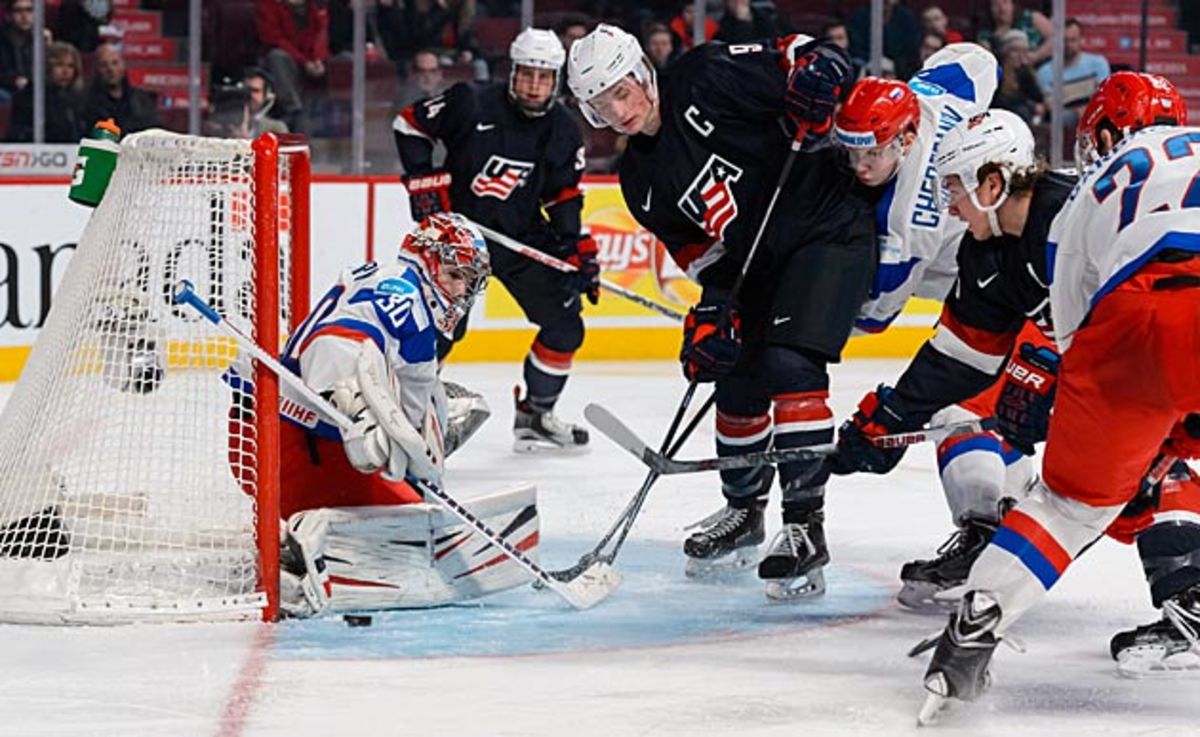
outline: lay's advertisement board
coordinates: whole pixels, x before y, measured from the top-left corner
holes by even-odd
[[[67,200],[69,181],[62,177],[0,177],[0,382],[16,379],[54,301],[54,295],[82,235],[92,211]],[[337,278],[341,271],[368,259],[387,260],[411,225],[405,188],[393,179],[380,177],[317,177],[312,185],[311,212],[312,248],[310,289],[315,301]],[[584,223],[596,241],[605,278],[682,313],[699,298],[699,290],[676,266],[657,239],[638,225],[628,211],[614,177],[585,178]],[[585,304],[586,339],[577,360],[674,359],[678,354],[681,332],[678,323],[612,293],[603,293],[599,305]],[[520,361],[528,351],[536,331],[498,280],[493,280],[472,313],[469,333],[450,355],[453,361]],[[938,304],[918,301],[883,335],[852,339],[847,356],[910,356],[928,336],[939,310]]]

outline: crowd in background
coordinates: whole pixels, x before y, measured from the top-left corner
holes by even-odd
[[[253,5],[253,33],[257,36],[247,63],[228,69],[211,60],[203,132],[209,135],[249,137],[265,131],[297,131],[318,137],[344,136],[346,131],[321,118],[333,114],[315,103],[346,80],[331,80],[339,63],[347,63],[353,48],[353,19],[350,0],[240,0]],[[372,69],[386,68],[393,83],[371,88],[371,103],[388,114],[459,81],[477,84],[508,77],[501,44],[486,45],[479,32],[491,21],[509,18],[515,35],[518,0],[373,0],[367,16],[367,60]],[[1053,26],[1047,14],[1049,0],[979,0],[980,18],[950,17],[934,0],[885,0],[883,76],[907,79],[927,58],[947,43],[973,39],[993,51],[1001,63],[1003,77],[993,105],[1015,111],[1035,126],[1048,122]],[[130,84],[111,2],[104,0],[61,0],[46,31],[46,142],[74,142],[89,131],[96,120],[113,116],[127,133],[164,124],[154,95]],[[738,44],[794,31],[828,36],[846,49],[861,73],[869,58],[869,9],[864,0],[818,3],[844,12],[791,18],[771,0],[708,0],[704,37]],[[616,23],[638,35],[656,68],[668,73],[673,60],[693,46],[694,3],[668,0],[568,2],[558,1],[553,12],[539,12],[538,23],[554,27],[567,47],[601,20]],[[7,133],[0,124],[0,140],[32,140],[32,94],[33,0],[4,0],[0,31],[0,105],[11,108]],[[1068,127],[1111,68],[1105,57],[1083,51],[1087,28],[1074,19],[1066,20],[1064,80]],[[589,162],[593,170],[610,165],[621,144],[583,126],[599,149]],[[1181,3],[1183,23],[1200,26],[1200,3]],[[147,0],[142,6],[166,8],[170,2]]]

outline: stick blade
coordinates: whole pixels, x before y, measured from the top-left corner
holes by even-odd
[[[583,610],[591,608],[605,599],[621,582],[621,576],[608,562],[598,561],[587,568],[575,578],[562,584],[562,588],[567,592],[566,598],[577,609]]]
[[[584,416],[594,427],[618,445],[645,462],[647,458],[647,453],[653,453],[643,440],[611,412],[599,404],[591,403],[584,408]]]

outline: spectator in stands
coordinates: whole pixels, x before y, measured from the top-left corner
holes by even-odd
[[[1065,113],[1063,124],[1073,129],[1078,121],[1078,117],[1083,111],[1098,86],[1110,73],[1109,63],[1104,56],[1083,51],[1083,27],[1076,18],[1070,17],[1064,21],[1064,56],[1063,75]],[[1044,64],[1037,71],[1037,79],[1045,97],[1053,98],[1053,64]]]
[[[1015,113],[1032,125],[1040,124],[1044,120],[1045,112],[1044,98],[1031,64],[1030,46],[1026,34],[1016,29],[1011,29],[997,40],[1000,47],[1001,80],[990,106],[1006,109]]]
[[[568,14],[561,19],[556,28],[556,32],[563,44],[565,50],[569,53],[571,46],[577,41],[585,36],[591,29],[591,22],[586,16],[575,14]],[[565,90],[565,85],[562,85]]]
[[[680,4],[679,14],[674,17],[669,24],[669,28],[675,36],[678,47],[683,51],[690,50],[693,46],[693,36],[695,16],[694,11],[694,3],[686,0]],[[704,38],[706,42],[713,40],[718,29],[718,25],[707,13],[704,20]]]
[[[132,86],[128,80],[124,61],[116,45],[106,42],[98,47],[94,56],[95,74],[87,94],[85,106],[85,130],[90,130],[96,121],[113,117],[124,134],[161,126],[158,112],[156,95]]]
[[[920,36],[920,24],[914,12],[899,0],[884,0],[884,45],[883,54],[894,61],[897,76],[907,79],[917,71]],[[861,65],[870,59],[870,5],[865,5],[854,11],[849,22],[850,40],[850,56]]]
[[[949,27],[949,19],[945,12],[937,5],[929,5],[921,13],[922,28],[925,34],[933,33],[939,35],[943,40],[943,44],[963,42],[964,38],[962,33]]]
[[[662,23],[651,23],[646,27],[643,40],[643,48],[657,71],[662,71],[677,57],[672,32]]]
[[[781,31],[777,15],[751,7],[751,0],[725,0],[725,10],[714,38],[729,43],[742,43],[770,38],[779,35]]]
[[[0,25],[0,102],[8,100],[26,87],[32,79],[33,39],[33,0],[11,0],[7,3],[8,11],[8,21]]]
[[[848,29],[844,22],[839,20],[835,20],[825,24],[820,31],[821,36],[829,38],[830,41],[844,50],[849,51],[850,47],[850,38]]]
[[[63,0],[58,11],[56,34],[58,38],[71,44],[84,54],[88,54],[96,50],[103,41],[119,39],[120,33],[111,24],[113,12],[112,2],[108,0]]]
[[[947,41],[941,34],[931,31],[925,31],[922,35],[921,45],[919,49],[919,60],[922,67],[927,59],[946,45]]]
[[[390,37],[389,49],[397,49],[396,59],[407,61],[417,50],[427,48],[438,49],[444,62],[469,64],[478,54],[477,45],[470,28],[475,16],[475,0],[378,0],[377,21],[381,36]]]
[[[1042,12],[1019,8],[1015,0],[990,0],[989,17],[984,27],[978,34],[978,42],[990,48],[1000,58],[1003,35],[1015,29],[1025,35],[1029,46],[1029,57],[1032,64],[1036,66],[1049,59],[1052,53],[1053,24]]]
[[[418,101],[441,93],[448,87],[446,83],[437,53],[431,49],[423,49],[416,52],[408,64],[405,82],[402,86],[398,99],[398,108],[403,109]]]
[[[226,79],[223,84],[214,85],[210,97],[213,109],[205,118],[202,128],[204,135],[225,138],[252,139],[265,132],[280,134],[288,133],[288,127],[281,121],[267,116],[276,100],[268,72],[257,67],[248,67],[238,82]]]
[[[76,48],[64,42],[51,42],[46,49],[47,70],[44,121],[44,141],[48,143],[76,143],[91,129],[85,124],[82,57]],[[9,133],[9,140],[15,142],[32,142],[34,138],[33,103],[33,85],[26,85],[15,95],[12,121]]]
[[[303,111],[302,90],[305,84],[312,85],[323,82],[326,76],[325,63],[330,56],[328,44],[328,22],[326,10],[314,0],[257,0],[256,24],[259,40],[265,50],[263,65],[275,82],[280,116],[292,130],[302,130],[301,117]]]

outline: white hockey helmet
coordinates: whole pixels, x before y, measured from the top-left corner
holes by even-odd
[[[580,109],[589,123],[595,128],[603,128],[609,125],[592,105],[590,101],[631,74],[653,100],[657,99],[656,75],[653,67],[645,57],[643,49],[635,36],[615,26],[601,23],[592,32],[575,42],[570,49],[568,68],[568,85],[580,104]]]
[[[509,99],[525,114],[536,117],[545,114],[555,103],[559,94],[561,70],[566,60],[566,52],[559,38],[553,31],[531,27],[522,31],[511,43],[509,53],[511,64],[508,88]],[[552,70],[555,74],[554,85],[550,96],[545,103],[535,108],[530,108],[521,104],[515,90],[515,80],[518,67],[523,67]]]
[[[1008,197],[1013,175],[1035,165],[1035,142],[1028,125],[1015,113],[1001,109],[992,109],[960,123],[946,133],[939,145],[936,161],[937,174],[944,187],[948,177],[957,176],[975,208],[987,214],[993,235],[998,237],[1002,233],[995,213]],[[999,167],[1004,188],[996,202],[986,208],[979,203],[976,191],[980,183],[978,173],[985,164],[993,164]]]

